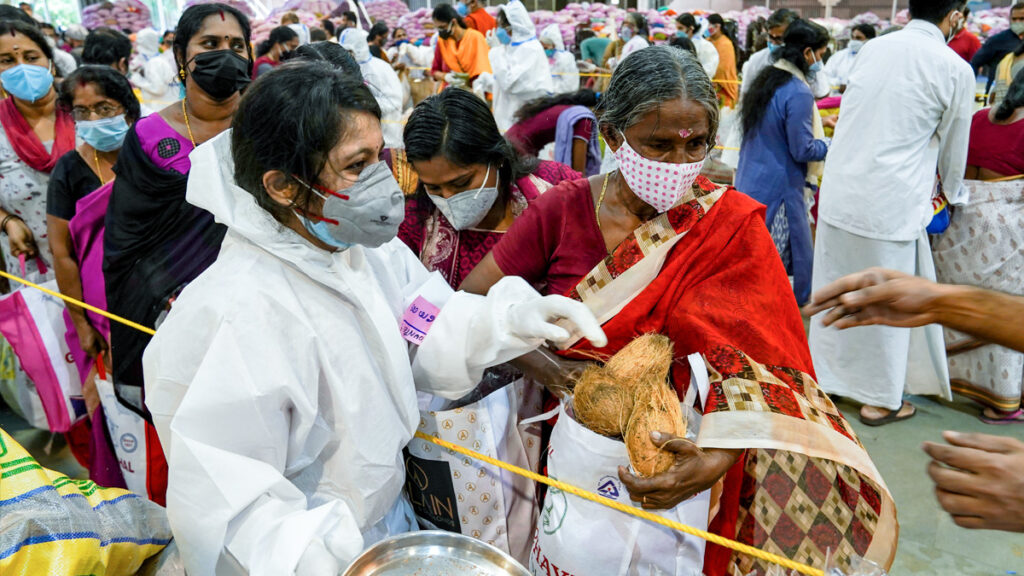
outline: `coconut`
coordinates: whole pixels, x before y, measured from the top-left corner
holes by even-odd
[[[612,375],[623,385],[634,390],[642,383],[651,380],[663,382],[667,379],[673,358],[674,350],[673,342],[666,336],[651,333],[643,335],[636,338],[607,361],[605,368]]]
[[[634,406],[624,438],[633,470],[641,477],[650,477],[667,471],[675,461],[674,453],[657,447],[649,436],[653,432],[669,433],[684,439],[686,432],[686,426],[677,396],[674,390],[668,386],[665,380],[649,378],[638,387],[634,401]]]
[[[626,428],[633,408],[633,392],[624,387],[604,369],[597,366],[589,366],[583,373],[575,385],[573,404],[576,417],[579,422],[590,430],[612,438],[621,438]]]

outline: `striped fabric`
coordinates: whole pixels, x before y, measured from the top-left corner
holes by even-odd
[[[110,576],[135,574],[146,559],[159,553],[172,539],[164,508],[123,489],[103,488],[88,480],[76,480],[44,468],[4,431],[0,428],[0,574],[7,576],[47,575],[52,576]]]

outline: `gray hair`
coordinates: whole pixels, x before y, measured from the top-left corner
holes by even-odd
[[[603,94],[597,107],[600,125],[607,125],[621,132],[638,123],[643,116],[666,102],[682,98],[698,103],[707,111],[709,129],[708,142],[714,144],[717,133],[720,115],[717,96],[711,81],[697,58],[687,51],[668,46],[653,46],[633,52],[618,66],[612,77],[607,91]]]

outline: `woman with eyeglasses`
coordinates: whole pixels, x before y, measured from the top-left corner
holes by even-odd
[[[213,3],[190,6],[178,21],[173,53],[185,88],[185,98],[137,122],[128,133],[115,170],[116,176],[105,221],[103,270],[109,311],[148,327],[156,327],[182,289],[215,261],[226,230],[209,213],[186,202],[185,194],[191,168],[190,154],[195,148],[229,128],[243,91],[251,81],[252,60],[249,19],[235,8],[224,4]],[[119,323],[112,323],[110,340],[115,393],[123,405],[148,418],[143,395],[142,355],[151,337]],[[162,505],[166,479],[159,446],[146,446],[146,454],[152,456],[145,493]]]
[[[7,272],[20,276],[19,256],[42,258],[47,263],[52,261],[46,226],[46,190],[57,160],[75,147],[75,129],[70,115],[58,109],[54,78],[53,52],[38,28],[20,22],[0,20],[0,84],[8,97],[0,102],[0,231],[7,235],[9,242],[0,242],[0,249]],[[52,279],[53,273],[47,270],[42,279]]]
[[[85,66],[72,73],[62,84],[58,99],[58,109],[72,114],[81,144],[58,160],[49,182],[46,206],[48,239],[53,255],[53,264],[61,293],[84,301],[82,263],[72,237],[70,222],[76,215],[82,200],[114,179],[113,168],[128,130],[140,117],[140,105],[127,79],[115,70],[105,66]],[[84,309],[68,305],[67,310],[85,357],[93,358],[107,351],[109,327],[105,320],[97,325],[95,316],[88,317]],[[87,401],[99,399],[86,395]],[[90,404],[90,414],[97,404]]]

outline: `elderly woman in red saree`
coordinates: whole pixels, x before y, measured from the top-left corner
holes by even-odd
[[[581,341],[562,353],[563,363],[612,355],[640,334],[660,332],[673,340],[676,352],[670,379],[682,399],[692,384],[689,355],[701,354],[710,383],[696,443],[673,441],[673,436],[652,434],[654,444],[676,453],[673,468],[652,478],[640,478],[621,467],[618,475],[634,501],[649,509],[670,509],[724,480],[720,506],[709,527],[715,533],[822,569],[829,549],[841,568],[859,555],[888,568],[894,559],[898,530],[895,507],[884,481],[842,415],[817,385],[802,322],[783,267],[764,222],[765,207],[735,190],[698,176],[717,130],[718,110],[714,89],[695,57],[668,47],[652,47],[632,55],[617,70],[597,111],[602,134],[619,161],[619,172],[557,185],[531,206],[463,284],[465,290],[483,292],[504,275],[518,275],[552,293],[564,293],[587,304],[603,324],[610,346],[596,351]],[[705,575],[764,573],[769,567],[761,561],[708,544],[703,569]]]

